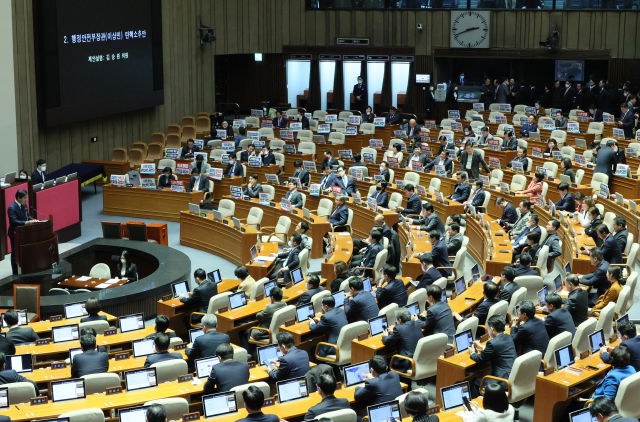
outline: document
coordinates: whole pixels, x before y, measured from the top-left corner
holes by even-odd
[[[79,282],[86,281],[87,281],[91,279],[92,277],[87,276],[84,276],[77,278],[76,281],[81,281]]]

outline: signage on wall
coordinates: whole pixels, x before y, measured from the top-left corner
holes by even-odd
[[[365,56],[363,55],[343,55],[343,60],[358,61],[360,61],[365,60]]]
[[[391,60],[394,61],[412,62],[414,60],[414,56],[405,56],[393,55],[392,57],[391,55]]]
[[[369,39],[363,38],[337,38],[337,45],[369,45]]]
[[[308,54],[292,54],[291,57],[291,59],[299,59],[310,60],[312,57],[312,55]]]

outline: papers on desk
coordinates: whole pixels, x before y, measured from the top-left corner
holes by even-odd
[[[78,278],[75,280],[80,282],[84,281],[87,281],[91,279],[92,277],[87,276],[83,276]]]
[[[277,258],[274,256],[275,257],[268,256],[258,256],[257,259],[262,261],[269,262],[273,261]]]
[[[121,280],[117,279],[111,279],[107,281],[102,284],[110,285],[118,283]]]
[[[350,236],[352,235],[348,232],[341,232],[337,235],[342,236]]]
[[[100,284],[94,287],[97,289],[104,289],[110,287],[110,284],[105,283],[101,283],[103,284]]]

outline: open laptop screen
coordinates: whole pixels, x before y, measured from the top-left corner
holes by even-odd
[[[295,378],[284,381],[278,382],[276,383],[279,401],[279,402],[283,403],[299,399],[308,397],[308,391],[306,382],[306,378],[304,377]]]
[[[464,406],[463,396],[470,400],[470,394],[469,383],[467,381],[450,386],[442,388],[441,390],[443,409],[445,411]]]
[[[178,282],[174,283],[171,285],[174,298],[177,298],[182,294],[186,295],[189,291],[188,285],[186,280],[185,280]]]
[[[126,388],[127,391],[131,391],[155,387],[157,386],[156,368],[144,368],[146,369],[136,370],[125,372]]]
[[[244,290],[236,293],[229,296],[230,310],[234,310],[247,304],[247,301]]]
[[[296,308],[296,312],[297,322],[299,323],[303,322],[307,320],[309,316],[313,316],[315,315],[314,308],[312,303],[307,303],[309,304],[298,305]]]
[[[466,289],[466,284],[463,277],[458,278],[455,283],[456,285],[456,291],[458,295],[461,295]]]
[[[618,327],[621,323],[630,321],[629,320],[629,318],[628,314],[624,314],[624,315],[616,320],[616,327]]]
[[[192,329],[189,331],[190,341],[192,344],[195,340],[195,339],[202,335],[204,335],[204,330],[201,328],[195,328],[197,329]]]
[[[373,337],[382,334],[387,327],[387,319],[386,315],[379,316],[369,319],[370,335]]]
[[[79,399],[85,398],[85,392],[84,379],[71,379],[73,380],[68,380],[53,382],[51,383],[52,397],[52,402],[56,402]]]
[[[472,332],[470,328],[467,330],[454,336],[455,345],[458,353],[465,351],[470,347],[473,342]]]
[[[0,409],[8,408],[9,407],[8,388],[0,388]]]
[[[28,325],[27,318],[27,314],[26,310],[19,310],[21,311],[17,311],[18,315],[18,326],[24,326]],[[7,323],[5,322],[4,317],[4,313],[1,313],[0,315],[2,319],[2,328],[5,328],[3,329],[9,328]]]
[[[575,361],[573,347],[571,344],[554,351],[556,362],[557,369],[559,370],[574,363]]]
[[[416,302],[409,304],[406,307],[410,312],[412,316],[415,315],[419,315],[420,313],[420,307],[418,302],[416,300]]]
[[[546,286],[544,287],[538,291],[538,295],[540,306],[544,306],[546,305],[546,301],[545,299],[547,295],[547,290]]]
[[[283,355],[281,351],[276,344],[273,345],[265,346],[257,348],[259,364],[261,366],[265,365],[267,361],[278,361]]]
[[[133,348],[133,352],[134,358],[136,358],[151,355],[156,353],[155,347],[153,339],[141,339],[139,340],[135,340],[132,342]]]
[[[383,422],[399,420],[401,418],[400,411],[399,403],[397,400],[394,401],[383,403],[377,405],[369,406],[367,410],[369,417],[370,422]]]
[[[291,273],[291,277],[293,281],[293,285],[296,285],[304,280],[304,278],[302,274],[302,270],[299,268],[297,269],[292,271]]]
[[[271,290],[275,287],[276,287],[276,281],[272,281],[264,284],[265,293],[265,297],[270,297]]]
[[[74,341],[79,339],[79,324],[72,324],[70,325],[61,326],[57,327],[53,327],[52,332],[53,343],[58,343],[65,342]]]
[[[344,307],[345,295],[345,291],[341,290],[331,295],[334,297],[335,302],[335,306],[336,308],[340,307]]]
[[[85,302],[78,302],[64,305],[65,318],[68,319],[83,317],[89,315],[85,308]]]
[[[205,418],[213,418],[211,417],[237,412],[237,406],[234,392],[222,392],[216,394],[203,396],[202,398]]]
[[[590,409],[586,408],[588,409],[583,409],[573,412],[569,414],[569,418],[570,422],[596,422],[598,421],[596,417],[591,415],[590,410]]]
[[[119,318],[120,328],[121,333],[131,332],[138,330],[144,330],[144,322],[143,313],[139,313]]]
[[[215,270],[213,271],[208,273],[207,276],[209,280],[209,281],[214,282],[218,285],[221,281],[220,271],[219,270]]]
[[[220,363],[220,359],[217,357],[208,357],[210,358],[196,359],[195,364],[197,377],[201,379],[204,378],[208,378],[211,373],[211,368],[216,364]]]
[[[142,406],[138,407],[123,409],[119,411],[119,422],[146,422],[146,411],[151,406]]]
[[[14,370],[18,373],[23,373],[32,372],[33,368],[32,363],[32,356],[29,354],[23,354],[19,355],[10,355],[6,356],[5,370]]]
[[[344,377],[346,384],[347,388],[357,384],[364,383],[366,375],[370,372],[369,364],[367,360],[367,362],[363,362],[352,365],[344,366]]]
[[[73,363],[73,358],[77,355],[83,353],[82,349],[80,348],[71,348],[73,349],[69,349],[69,355],[70,363]]]
[[[560,275],[558,275],[554,280],[556,291],[561,291],[563,288],[562,279]]]

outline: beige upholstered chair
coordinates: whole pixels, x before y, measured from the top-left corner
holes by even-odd
[[[107,388],[112,387],[116,387],[121,385],[121,383],[119,375],[115,373],[102,373],[96,374],[86,375],[82,377],[85,381],[85,396],[92,395],[96,393],[104,393]]]
[[[169,381],[169,382],[176,381],[179,376],[188,374],[187,362],[184,360],[179,360],[175,359],[173,360],[165,361],[156,363],[151,365],[152,368],[156,368],[157,382],[158,384],[163,383]]]
[[[293,305],[289,305],[277,310],[273,315],[269,328],[253,327],[252,330],[256,330],[265,331],[268,335],[269,341],[259,341],[254,339],[250,336],[251,330],[249,330],[248,338],[250,343],[254,344],[263,345],[273,344],[276,343],[276,336],[279,332],[280,327],[283,326],[286,321],[296,318],[296,307]]]
[[[573,337],[572,344],[574,348],[576,356],[579,356],[583,351],[590,350],[590,346],[588,336],[594,332],[597,324],[597,320],[593,318],[588,318],[587,320],[580,324],[577,328],[575,333]]]
[[[267,243],[271,242],[282,243],[288,243],[288,234],[290,229],[291,223],[291,218],[284,216],[280,216],[277,223],[276,227],[262,227],[263,232],[271,233],[262,236],[262,242]]]
[[[545,367],[557,367],[557,363],[555,359],[554,351],[560,348],[570,345],[572,340],[572,336],[570,332],[566,331],[561,333],[550,339],[543,360],[545,364]]]
[[[389,367],[394,368],[394,361],[398,362],[402,360],[408,360],[411,364],[411,369],[406,373],[391,369],[392,371],[397,372],[404,377],[409,378],[412,382],[412,386],[416,382],[420,380],[432,377],[436,375],[438,357],[443,355],[447,347],[447,335],[442,333],[427,336],[419,340],[416,346],[413,358],[408,358],[397,354],[392,357]]]
[[[87,328],[91,328],[95,330],[97,335],[102,335],[105,331],[109,329],[109,323],[106,321],[102,320],[98,320],[96,321],[92,321],[81,323],[79,325],[79,331],[82,332],[82,330]]]
[[[88,276],[92,277],[104,279],[110,279],[111,277],[111,271],[108,265],[103,263],[98,263],[93,266],[90,271],[90,275]]]
[[[517,283],[520,288],[525,288],[527,292],[525,299],[531,301],[535,304],[539,303],[539,299],[537,293],[539,290],[543,288],[543,281],[542,277],[536,276],[521,276],[515,278],[513,282]]]
[[[456,334],[459,334],[467,330],[471,329],[472,333],[472,337],[475,339],[476,337],[477,329],[479,325],[479,319],[474,316],[466,319],[459,323],[456,329]]]
[[[181,420],[183,415],[189,413],[189,405],[186,399],[181,397],[177,397],[173,398],[167,398],[154,400],[144,403],[144,406],[150,406],[154,404],[159,404],[165,407],[168,421],[176,421]]]
[[[233,216],[235,212],[235,202],[229,199],[221,199],[219,202],[218,210],[223,218],[229,216]]]
[[[260,389],[263,393],[265,398],[271,396],[270,390],[270,386],[265,382],[255,382],[246,384],[235,387],[231,389],[235,394],[236,398],[236,402],[239,409],[244,407],[244,400],[242,394],[245,391],[251,386],[254,386]]]
[[[535,350],[523,355],[517,358],[514,363],[510,374],[508,380],[491,376],[484,376],[480,388],[481,392],[485,380],[490,379],[500,380],[507,383],[508,387],[508,395],[510,403],[518,402],[532,396],[535,392],[536,378],[542,357],[542,352]]]
[[[357,339],[359,335],[368,333],[369,329],[368,323],[364,321],[359,321],[343,326],[340,332],[339,336],[335,345],[324,342],[318,343],[315,353],[316,359],[319,361],[331,363],[332,365],[341,366],[346,365],[351,363],[351,348],[352,340]],[[318,350],[322,345],[327,346],[335,347],[335,354],[322,357],[318,355]]]
[[[63,419],[65,418],[69,418],[69,422],[104,422],[105,420],[103,409],[93,408],[86,409],[78,410],[61,414],[59,418]]]
[[[29,403],[31,398],[35,398],[39,395],[39,391],[35,391],[32,382],[15,382],[13,383],[0,385],[0,388],[8,388],[9,401],[9,405],[13,405],[23,403]]]
[[[391,303],[378,311],[378,316],[386,315],[388,325],[395,325],[395,316],[396,312],[398,309],[398,304],[396,303]]]
[[[640,406],[637,405],[640,403],[640,372],[626,378],[620,383],[615,399],[615,403],[621,416],[625,418],[640,418]]]

